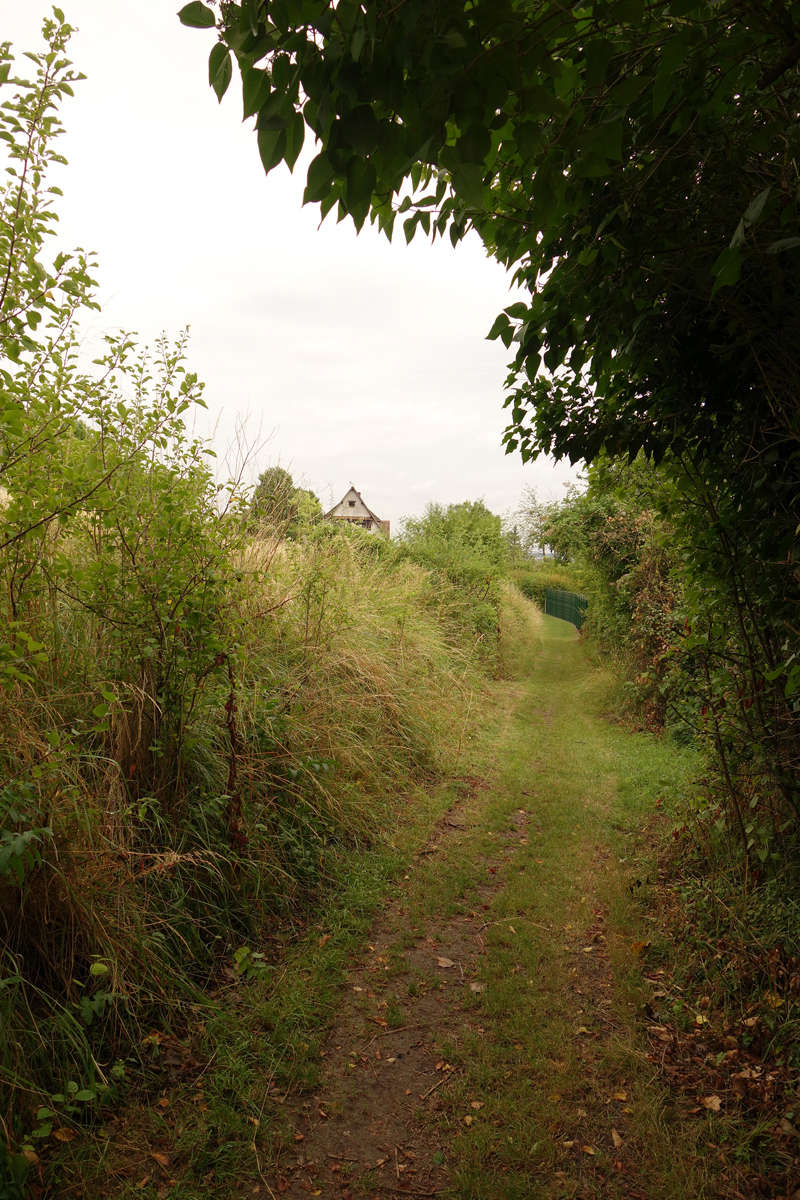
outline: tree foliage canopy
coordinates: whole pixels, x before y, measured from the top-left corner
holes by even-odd
[[[459,241],[471,226],[532,296],[501,313],[490,334],[517,348],[511,376],[509,448],[592,460],[603,447],[662,456],[667,449],[716,446],[755,421],[769,426],[774,441],[796,436],[797,252],[797,117],[800,4],[613,0],[566,7],[541,0],[343,1],[334,7],[325,0],[223,0],[209,75],[220,99],[231,77],[231,53],[241,70],[245,117],[255,115],[259,149],[266,171],[283,161],[293,168],[308,127],[322,145],[309,169],[305,200],[362,225],[369,214],[390,237],[400,213],[408,240],[418,228]],[[197,1],[181,10],[183,23],[212,26],[216,14]]]

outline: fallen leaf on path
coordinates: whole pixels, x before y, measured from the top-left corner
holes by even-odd
[[[363,990],[363,988],[355,986],[354,985],[353,990],[353,991],[357,993],[361,993]]]
[[[749,1028],[753,1028],[758,1021],[758,1016],[753,1017],[744,1019],[744,1025]]]
[[[627,1100],[627,1095],[625,1091],[618,1091],[613,1093],[613,1099],[617,1101],[623,1101],[623,1102]]]
[[[623,1139],[615,1128],[612,1127],[611,1132],[612,1141],[615,1149],[620,1149],[624,1143]]]
[[[23,1147],[21,1152],[30,1166],[34,1167],[38,1164],[39,1160],[38,1156],[31,1147]]]
[[[64,1126],[53,1131],[53,1137],[60,1142],[68,1142],[72,1140],[77,1136],[75,1131]]]
[[[649,941],[643,941],[639,942],[633,942],[631,945],[632,950],[638,957],[642,957],[646,949],[650,948],[651,942]]]
[[[151,1152],[150,1156],[161,1166],[165,1168],[169,1167],[170,1163],[169,1157],[167,1155],[156,1152]]]
[[[294,1134],[294,1141],[297,1142],[304,1140],[304,1135],[298,1132]]]
[[[566,1140],[561,1143],[565,1148],[571,1148],[575,1145],[573,1140]]]
[[[448,958],[442,957],[437,957],[437,964],[440,968],[447,969],[451,968],[455,965],[454,961]]]
[[[388,1161],[388,1157],[384,1157],[376,1160],[376,1168],[380,1168]]]
[[[704,1097],[701,1102],[706,1109],[713,1112],[720,1112],[721,1102],[719,1097],[713,1094],[712,1096]]]
[[[575,1031],[576,1036],[589,1034],[589,1029],[584,1026],[579,1026]]]
[[[486,991],[486,983],[473,981],[469,985],[472,992],[476,994],[481,994]]]
[[[329,934],[325,934],[319,939],[318,944],[319,947],[323,947],[330,939],[331,935]]]
[[[584,953],[592,953],[595,947],[593,946],[586,946],[582,948]]]
[[[462,1118],[464,1124],[469,1127],[473,1121],[473,1116],[467,1115]]]
[[[168,1107],[169,1103],[169,1098],[165,1097],[158,1101],[158,1108],[164,1109]]]
[[[587,1145],[583,1145],[582,1148],[583,1153],[592,1156],[596,1153],[593,1147]]]
[[[485,1102],[477,1101],[470,1102],[470,1107],[475,1110],[481,1109],[485,1104]]]
[[[708,1023],[708,1018],[700,1013],[695,1016],[695,1024],[699,1026]]]
[[[509,925],[509,930],[512,934],[516,934],[516,931],[513,926]]]
[[[143,1190],[147,1185],[151,1177],[149,1174],[143,1177],[136,1185],[136,1190]]]
[[[393,1063],[397,1062],[396,1057],[390,1057],[385,1060],[388,1063]]]

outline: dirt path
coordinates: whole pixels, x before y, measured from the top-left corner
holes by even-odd
[[[477,754],[475,773],[460,780],[459,799],[387,899],[385,915],[373,931],[366,958],[353,966],[340,1012],[323,1052],[321,1084],[304,1096],[272,1091],[268,1102],[282,1118],[276,1153],[244,1195],[310,1195],[341,1200],[393,1195],[488,1197],[666,1196],[699,1195],[691,1167],[682,1164],[654,1097],[654,1067],[635,1014],[658,983],[657,965],[643,973],[638,942],[646,915],[628,897],[631,835],[639,836],[657,800],[682,774],[671,749],[611,724],[601,716],[609,679],[591,665],[571,625],[520,610],[517,679],[496,685],[489,749]]]

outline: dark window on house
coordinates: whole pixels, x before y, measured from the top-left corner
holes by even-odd
[[[348,504],[349,507],[354,507],[356,506],[356,502],[354,501],[349,501]]]

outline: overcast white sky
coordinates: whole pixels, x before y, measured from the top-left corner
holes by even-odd
[[[527,483],[546,496],[564,494],[561,485],[576,474],[567,464],[523,464],[501,448],[503,380],[509,355],[501,343],[484,340],[495,317],[511,300],[506,273],[486,257],[476,236],[453,251],[448,241],[431,246],[421,235],[407,248],[400,229],[393,245],[368,226],[357,236],[350,221],[337,225],[332,213],[320,230],[317,207],[301,208],[307,152],[291,177],[284,165],[264,177],[250,125],[241,124],[241,93],[236,73],[221,107],[207,84],[207,60],[214,34],[182,27],[175,16],[180,0],[60,0],[66,18],[79,28],[69,52],[87,78],[61,113],[68,128],[60,146],[70,165],[61,171],[60,244],[65,250],[80,245],[99,253],[102,313],[95,318],[94,332],[120,327],[138,331],[144,341],[191,326],[190,365],[206,383],[206,394],[220,452],[232,437],[237,414],[249,413],[251,435],[274,433],[258,465],[279,461],[331,504],[353,481],[375,513],[396,523],[431,500],[447,503],[482,497],[496,513],[513,508]],[[15,53],[39,48],[41,19],[51,9],[41,0],[0,0],[0,40],[12,40]]]

